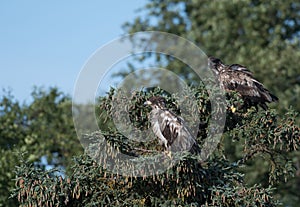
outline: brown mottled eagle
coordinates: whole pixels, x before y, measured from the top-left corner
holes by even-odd
[[[189,151],[194,154],[200,153],[200,149],[195,139],[186,125],[183,119],[167,109],[165,105],[166,101],[165,98],[158,96],[154,96],[144,103],[144,105],[149,105],[152,109],[149,116],[151,125],[154,133],[159,139],[160,144],[165,147],[166,151]]]
[[[265,111],[268,108],[266,104],[267,103],[278,101],[278,98],[274,95],[270,93],[270,91],[265,88],[263,84],[256,80],[253,76],[252,72],[250,71],[244,66],[238,64],[226,65],[219,59],[214,57],[209,57],[208,60],[209,67],[215,74],[220,84],[221,88],[227,91],[235,91],[239,92],[247,105],[257,107],[257,105],[261,106]]]

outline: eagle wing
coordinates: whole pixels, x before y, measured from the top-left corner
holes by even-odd
[[[199,151],[199,147],[194,145],[197,145],[195,140],[185,123],[183,119],[172,112],[167,110],[161,110],[161,112],[159,115],[158,122],[160,123],[160,127],[161,133],[167,142],[168,149],[170,149],[173,151],[190,151],[193,153],[197,151]]]
[[[263,85],[263,84],[253,78],[252,73],[245,67],[238,64],[234,64],[223,70],[219,75],[219,80],[222,88],[226,90],[238,91],[243,97],[251,99],[251,101],[256,102],[263,104],[262,107],[266,106],[265,103],[266,102],[278,101],[278,98],[270,93]]]
[[[239,64],[233,64],[228,67],[229,68],[231,69],[229,70],[235,71],[239,71],[252,77],[252,75],[253,75],[251,71],[246,68],[246,67]]]

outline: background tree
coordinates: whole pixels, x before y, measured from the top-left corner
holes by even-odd
[[[68,174],[70,161],[74,155],[82,153],[82,148],[77,137],[73,126],[71,104],[71,98],[60,92],[55,87],[48,90],[35,89],[32,94],[33,101],[29,104],[21,104],[9,93],[0,98],[0,131],[1,155],[0,164],[1,168],[0,173],[0,206],[17,206],[16,200],[8,199],[11,189],[14,188],[15,182],[14,180],[15,176],[14,169],[16,165],[20,165],[20,161],[18,155],[19,152],[25,152],[24,159],[28,160],[36,166],[45,170],[48,167],[61,167],[61,173]]]
[[[149,0],[149,2],[142,11],[146,14],[138,17],[132,22],[129,22],[124,25],[125,32],[132,33],[142,31],[162,31],[172,33],[188,39],[196,44],[208,55],[212,55],[221,58],[226,64],[238,63],[249,67],[249,68],[261,82],[278,96],[281,101],[277,107],[280,112],[284,112],[288,107],[293,106],[297,112],[300,110],[299,101],[300,87],[299,76],[300,70],[297,65],[300,55],[299,45],[300,17],[300,3],[291,0],[283,1],[274,1],[270,2],[257,0],[231,1],[229,0],[215,1],[205,0],[198,1],[190,0],[186,1],[172,0]],[[187,66],[173,59],[165,65],[165,58],[160,57],[155,60],[160,61],[169,69],[185,77],[187,82],[191,80]],[[145,58],[149,55],[145,53]],[[143,61],[144,57],[139,59]]]

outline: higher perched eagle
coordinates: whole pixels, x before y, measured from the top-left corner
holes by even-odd
[[[150,113],[150,122],[154,133],[159,139],[160,144],[164,146],[167,151],[189,151],[194,154],[200,153],[200,149],[195,139],[186,125],[183,119],[167,109],[165,105],[166,101],[165,98],[158,96],[154,96],[144,103],[144,105],[149,105],[152,109]]]
[[[215,74],[220,84],[221,88],[227,91],[236,91],[240,93],[246,104],[257,107],[257,105],[261,106],[265,111],[268,108],[266,104],[267,103],[278,101],[278,98],[274,95],[270,93],[270,91],[265,88],[263,84],[256,80],[253,76],[252,72],[250,71],[244,66],[238,64],[226,65],[219,59],[214,57],[209,57],[208,61],[209,67]]]

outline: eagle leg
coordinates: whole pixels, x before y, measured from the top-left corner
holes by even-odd
[[[171,159],[172,157],[172,152],[168,150],[167,150],[163,152],[165,153],[164,154]]]

